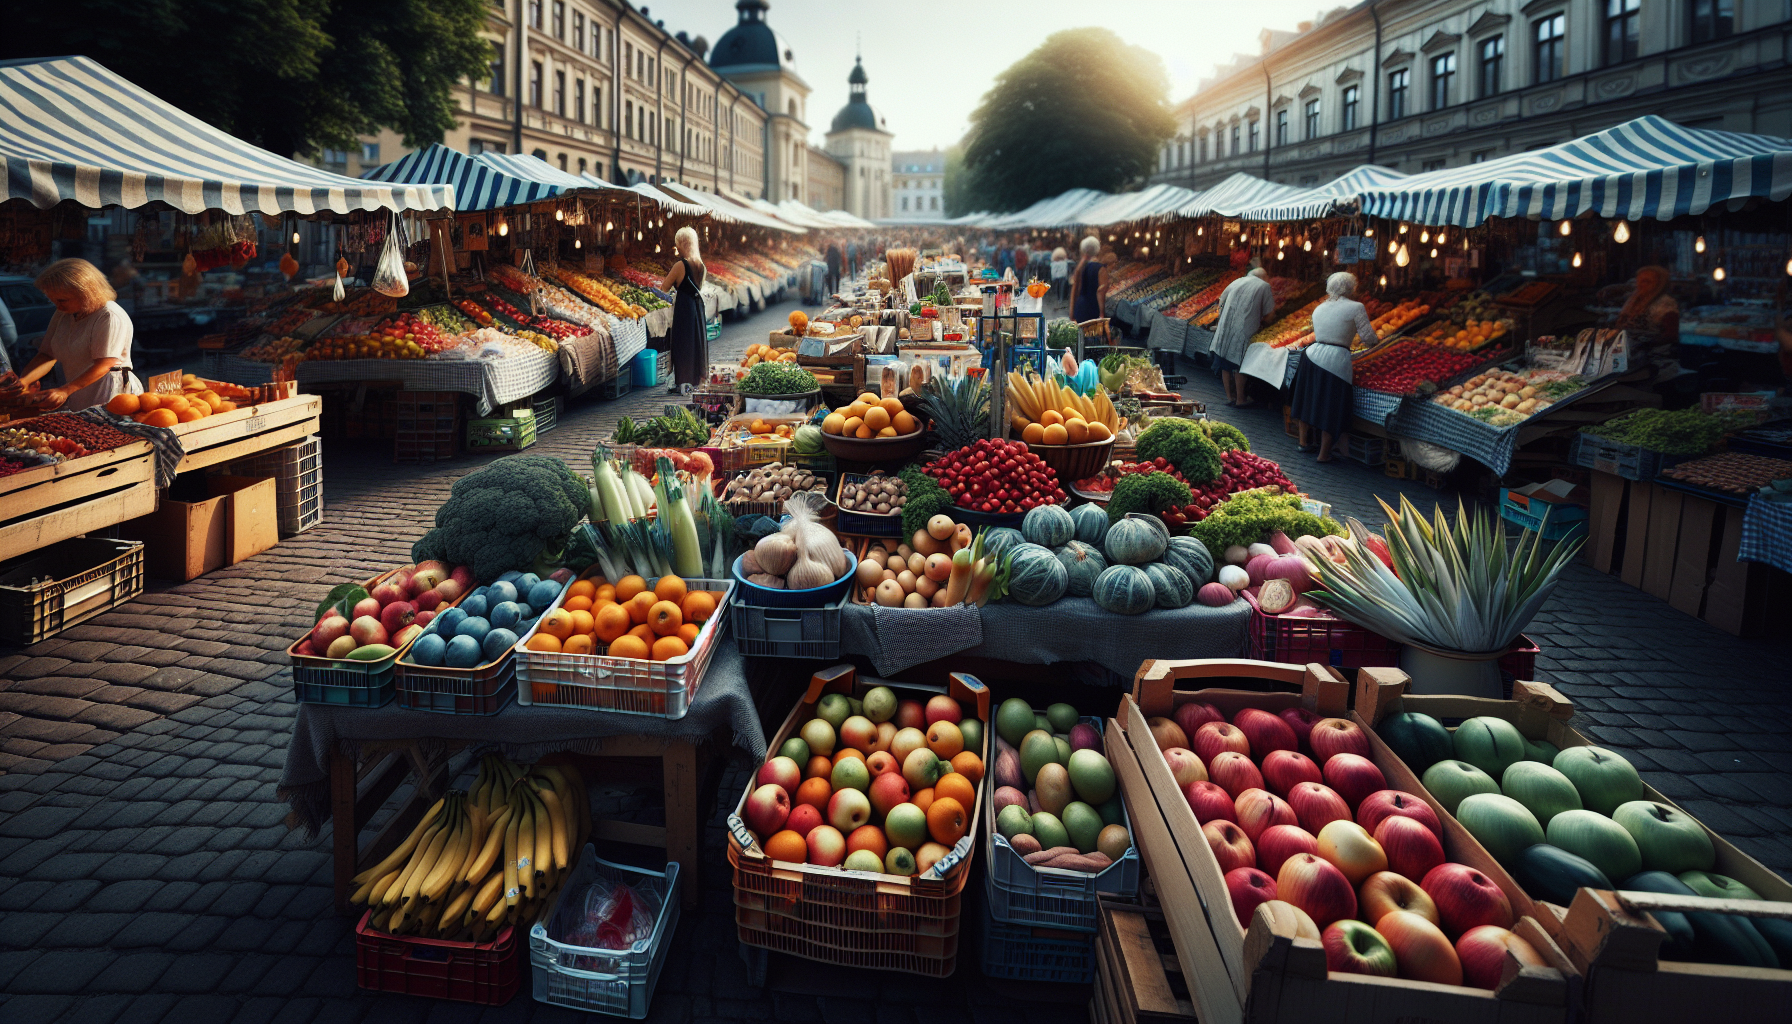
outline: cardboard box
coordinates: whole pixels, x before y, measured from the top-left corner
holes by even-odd
[[[151,577],[187,581],[271,548],[278,540],[277,481],[273,477],[184,476],[166,491],[155,513],[120,524],[120,535],[145,542],[145,568]]]

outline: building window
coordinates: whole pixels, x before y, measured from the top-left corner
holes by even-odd
[[[625,132],[630,138],[634,137],[634,109],[632,101],[625,101],[625,117],[624,128]]]
[[[348,155],[347,150],[326,148],[322,150],[321,163],[327,169],[343,173],[347,171]]]
[[[1605,64],[1610,65],[1634,59],[1639,55],[1640,0],[1606,0],[1605,19]]]
[[[543,66],[541,62],[532,62],[532,66],[528,99],[529,105],[538,108],[542,107],[543,97],[542,93],[543,85]]]
[[[1235,124],[1231,126],[1231,144],[1230,155],[1235,157],[1240,154],[1240,129],[1239,125]]]
[[[365,166],[376,166],[380,164],[380,145],[376,143],[361,143],[361,163]]]
[[[604,114],[603,91],[601,86],[594,86],[592,90],[592,123],[601,129],[604,125]]]
[[[568,159],[567,154],[561,152],[558,156],[558,161],[559,169],[564,172],[568,169]]]
[[[505,96],[505,66],[501,48],[491,63],[491,77],[489,91],[493,96]]]
[[[1251,120],[1248,125],[1248,135],[1249,151],[1254,153],[1259,150],[1260,140],[1260,120]]]
[[[1357,128],[1359,121],[1358,114],[1360,106],[1360,87],[1354,85],[1344,88],[1342,95],[1341,131],[1350,131]]]
[[[1690,0],[1688,7],[1690,22],[1690,41],[1695,44],[1728,37],[1733,33],[1734,17],[1734,0]]]
[[[530,0],[527,11],[528,23],[531,28],[538,30],[542,29],[542,20],[543,14],[541,0]]]
[[[575,119],[581,123],[586,123],[586,94],[585,83],[583,79],[575,81]]]
[[[930,208],[934,210],[939,210],[939,196],[932,196],[930,199]]]
[[[558,116],[564,117],[566,113],[566,75],[564,71],[556,71],[554,89],[554,113]]]
[[[581,175],[585,174],[587,171],[588,163],[586,158],[581,157],[578,161],[578,170]]]
[[[1472,153],[1470,159],[1470,163],[1485,163],[1491,158],[1494,152],[1493,150],[1480,150]]]
[[[1198,148],[1198,162],[1205,164],[1208,160],[1208,145],[1209,139],[1207,135],[1203,134],[1199,139]]]
[[[1436,110],[1448,107],[1450,103],[1450,89],[1456,70],[1456,55],[1452,52],[1434,57],[1431,63],[1431,109]]]
[[[531,151],[531,155],[538,159],[546,161],[548,154],[546,150],[538,148]]]
[[[583,13],[575,12],[573,18],[573,38],[572,46],[583,53],[585,45],[585,17]]]
[[[1184,165],[1186,161],[1186,155],[1187,143],[1179,141],[1176,146],[1175,166],[1180,167]]]
[[[906,196],[901,199],[900,209],[906,213],[909,209],[909,200]]]
[[[634,53],[632,45],[625,41],[624,48],[624,70],[625,74],[633,75],[634,71],[633,66]]]
[[[1275,135],[1275,146],[1284,148],[1288,143],[1288,109],[1281,109],[1276,112]]]
[[[556,39],[565,40],[566,13],[564,0],[553,0],[553,33]]]
[[[1503,35],[1497,35],[1483,41],[1480,45],[1479,58],[1479,95],[1483,98],[1495,96],[1500,92],[1500,83],[1504,52],[1504,44]]]
[[[1421,166],[1421,171],[1426,172],[1440,170],[1444,169],[1447,165],[1447,160],[1441,158],[1422,161]]]
[[[1564,75],[1563,58],[1564,54],[1565,14],[1557,14],[1534,22],[1535,36],[1535,82],[1539,84],[1556,81]]]
[[[1304,139],[1311,140],[1317,138],[1320,133],[1320,125],[1321,109],[1320,100],[1316,98],[1307,101],[1304,108]]]
[[[1400,69],[1389,74],[1388,79],[1389,103],[1389,120],[1398,120],[1407,115],[1407,99],[1410,81],[1410,69]]]

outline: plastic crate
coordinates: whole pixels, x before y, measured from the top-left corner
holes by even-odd
[[[1098,895],[1132,898],[1137,894],[1142,866],[1136,845],[1101,872],[1093,873],[1031,866],[996,830],[992,813],[983,825],[989,852],[987,893],[989,917],[1005,924],[1022,927],[1037,926],[1092,933],[1097,927]],[[1103,732],[1103,719],[1086,715],[1078,720]],[[994,773],[986,773],[984,785],[993,807]],[[1131,830],[1131,823],[1122,806],[1122,824]]]
[[[0,568],[0,645],[23,646],[36,643],[119,605],[142,592],[144,584],[144,546],[142,541],[84,537],[65,540],[15,560]]]
[[[276,480],[279,533],[283,537],[293,536],[313,528],[321,522],[323,509],[321,439],[314,435],[301,441],[249,458],[218,467],[214,471],[229,475],[271,477]]]
[[[956,967],[964,891],[978,843],[969,831],[925,876],[899,876],[771,860],[741,817],[750,784],[730,815],[727,854],[732,868],[737,935],[741,943],[836,965],[911,973],[937,978],[950,976]],[[824,692],[864,693],[873,683],[859,679],[848,665],[812,677],[807,691],[767,747],[774,752],[809,719]],[[985,725],[984,760],[992,749],[988,688],[973,677],[953,672],[948,692]],[[943,688],[879,681],[907,697],[931,697]],[[973,831],[985,801],[979,787],[976,807],[967,810]]]
[[[670,862],[662,873],[597,859],[592,845],[587,845],[572,873],[562,885],[555,908],[545,924],[538,921],[530,929],[530,962],[532,967],[534,1000],[577,1010],[640,1019],[646,1016],[680,916],[677,862]],[[577,946],[552,939],[550,931],[564,933],[571,923],[561,917],[579,912],[571,903],[599,874],[657,894],[662,902],[651,936],[623,950],[608,950]]]
[[[1668,455],[1639,446],[1600,438],[1577,432],[1572,439],[1569,455],[1571,464],[1585,467],[1633,481],[1651,481],[1660,471],[1696,456]]]
[[[1295,664],[1319,663],[1338,668],[1397,667],[1399,662],[1399,644],[1356,624],[1339,619],[1324,619],[1264,614],[1253,604],[1250,631],[1250,659]]]
[[[369,926],[372,910],[365,912],[355,928],[357,987],[367,990],[489,1005],[503,1005],[513,998],[520,983],[521,955],[514,927],[507,926],[489,943],[456,942],[411,936],[395,936],[374,930]]]
[[[599,398],[603,400],[615,400],[626,396],[632,389],[632,374],[629,368],[625,366],[618,374],[598,384],[597,389]]]
[[[834,483],[833,492],[833,503],[839,508],[837,521],[839,532],[857,536],[902,537],[902,513],[900,509],[886,514],[869,513],[847,510],[842,503],[844,489],[849,485],[869,479],[868,474],[842,472]]]
[[[448,460],[456,457],[459,441],[460,394],[456,392],[423,392],[399,391],[393,401],[395,421],[394,436],[395,460],[403,462]]]
[[[401,708],[446,714],[487,716],[499,713],[514,693],[517,670],[516,648],[513,647],[496,661],[476,669],[455,669],[442,666],[396,665],[393,680],[397,699]]]
[[[367,662],[299,654],[295,649],[306,638],[302,635],[287,648],[294,684],[294,695],[297,702],[354,707],[382,707],[395,697],[394,683],[396,663],[410,647],[408,642],[397,649],[393,655],[379,661]],[[398,571],[389,570],[362,584],[368,592]]]
[[[681,719],[691,706],[728,621],[728,610],[736,587],[733,581],[686,578],[687,588],[721,593],[715,612],[702,626],[689,653],[666,661],[656,661],[528,650],[526,646],[539,624],[521,637],[516,649],[517,702],[524,705],[567,707]],[[547,612],[560,607],[570,589],[565,587]],[[599,578],[594,567],[584,578]]]
[[[1555,542],[1576,536],[1586,536],[1590,521],[1584,517],[1569,519],[1550,516],[1546,522],[1545,518],[1503,501],[1499,511],[1502,519],[1513,524],[1538,533],[1544,541]]]
[[[472,419],[467,422],[466,444],[468,451],[520,451],[530,447],[537,441],[538,429],[532,410],[524,409],[512,417]]]
[[[741,655],[795,659],[834,660],[840,658],[842,613],[849,598],[843,595],[838,601],[824,607],[795,609],[759,607],[736,600],[732,605],[732,626],[737,648]]]
[[[986,917],[982,948],[982,970],[987,977],[1016,981],[1067,984],[1090,984],[1094,977],[1094,934],[1007,923]]]
[[[536,432],[538,436],[551,431],[557,427],[563,400],[560,396],[543,396],[535,398],[531,404],[536,424]]]
[[[1345,457],[1370,467],[1381,466],[1385,460],[1385,444],[1383,439],[1371,437],[1360,437],[1355,434],[1346,434],[1344,452]]]

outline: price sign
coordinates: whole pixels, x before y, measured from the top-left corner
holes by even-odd
[[[1341,236],[1336,240],[1334,250],[1336,262],[1340,264],[1353,263],[1359,261],[1359,247],[1362,240],[1359,236]]]
[[[164,394],[179,394],[182,390],[182,372],[178,370],[151,376],[146,383],[146,390],[151,393]]]

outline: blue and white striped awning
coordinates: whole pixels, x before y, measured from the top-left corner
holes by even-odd
[[[1199,193],[1174,213],[1184,217],[1198,217],[1214,215],[1229,217],[1237,216],[1248,210],[1271,203],[1284,202],[1306,191],[1298,187],[1270,182],[1239,171],[1212,188]]]
[[[1240,214],[1241,219],[1251,221],[1274,221],[1309,220],[1357,212],[1360,194],[1372,188],[1397,187],[1409,177],[1397,171],[1375,165],[1362,165],[1332,181],[1288,198],[1247,209]]]
[[[1592,135],[1533,152],[1413,176],[1396,185],[1365,190],[1361,196],[1363,213],[1431,225],[1477,226],[1489,217],[1564,219],[1592,212],[1609,219],[1666,219],[1701,213],[1712,206],[1758,197],[1780,202],[1792,194],[1792,140],[1766,136],[1687,128],[1651,114]]]
[[[618,188],[586,175],[582,176],[556,168],[540,158],[529,154],[503,154],[486,152],[473,158],[507,175],[558,187],[564,191],[583,189]]]
[[[548,199],[564,190],[562,186],[510,173],[486,161],[484,155],[472,157],[440,144],[435,144],[393,162],[366,171],[363,176],[369,180],[421,185],[432,183],[453,186],[456,208],[462,211],[482,211]]]
[[[1038,201],[1026,208],[1012,213],[987,215],[977,226],[998,230],[1037,228],[1043,229],[1068,227],[1082,223],[1079,216],[1092,206],[1109,198],[1111,194],[1087,188],[1074,188],[1056,196]]]
[[[7,165],[0,200],[22,199],[46,209],[68,199],[92,208],[115,206],[133,209],[158,201],[188,214],[218,209],[230,213],[346,213],[357,210],[451,210],[455,193],[449,187],[380,187],[293,161],[241,141],[145,91],[85,56],[0,62],[0,153]]]
[[[1193,200],[1197,194],[1188,189],[1165,183],[1161,183],[1137,192],[1130,192],[1111,195],[1087,207],[1077,214],[1077,222],[1084,225],[1101,227],[1172,215]]]

